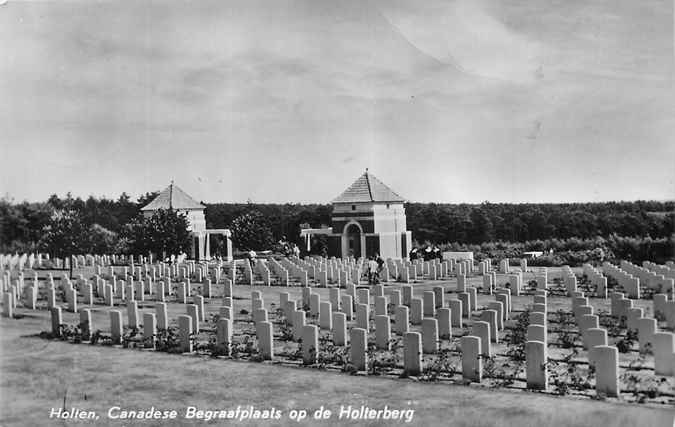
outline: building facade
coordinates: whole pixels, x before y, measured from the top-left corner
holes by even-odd
[[[228,260],[232,260],[232,251],[231,232],[226,229],[207,229],[204,212],[205,206],[195,200],[172,182],[172,183],[147,205],[141,209],[145,217],[150,217],[158,210],[162,209],[166,210],[171,209],[187,217],[188,225],[188,229],[191,233],[192,237],[191,253],[189,255],[192,259],[201,260],[206,260],[211,259],[211,239],[214,235],[223,242],[219,246],[219,255]]]
[[[306,237],[308,246],[312,235],[326,235],[328,239],[328,255],[345,258],[351,256],[358,258],[379,255],[385,258],[405,258],[412,247],[412,233],[406,229],[405,200],[367,171],[339,196],[332,201],[333,209],[331,220],[332,228],[312,229],[305,229],[300,233]]]

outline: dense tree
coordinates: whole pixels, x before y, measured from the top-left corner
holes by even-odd
[[[67,210],[55,212],[50,222],[43,231],[43,236],[39,244],[39,249],[58,257],[66,257],[75,254],[87,253],[89,248],[89,229],[83,221],[78,212]]]
[[[270,225],[264,215],[257,211],[253,210],[239,216],[232,221],[231,228],[233,235],[233,242],[236,247],[241,250],[253,250],[258,251],[271,249],[272,245],[274,244],[274,240]]]
[[[126,246],[125,252],[133,254],[152,254],[163,259],[169,255],[188,251],[191,244],[191,238],[188,229],[188,221],[186,216],[171,209],[166,210],[160,209],[150,217],[139,215],[126,226],[123,232]]]

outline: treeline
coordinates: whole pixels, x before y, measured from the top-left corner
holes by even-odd
[[[636,201],[624,202],[554,204],[456,204],[412,203],[406,204],[407,224],[417,245],[429,244],[468,248],[480,253],[495,253],[489,245],[502,245],[517,253],[527,250],[548,250],[553,249],[555,253],[589,251],[599,248],[609,254],[638,261],[642,259],[665,259],[673,257],[673,238],[675,219],[675,202]],[[85,247],[116,250],[115,239],[123,237],[125,227],[138,217],[141,208],[159,193],[147,193],[134,201],[125,192],[117,199],[90,197],[86,199],[76,198],[69,194],[62,198],[54,195],[44,202],[34,203],[16,203],[7,199],[0,199],[0,251],[7,252],[40,250],[46,230],[54,229],[54,221],[67,212],[85,234],[94,229],[93,235],[105,235],[105,242],[92,242]],[[331,206],[324,204],[285,204],[217,203],[206,205],[205,215],[208,228],[231,228],[236,218],[252,212],[259,212],[264,220],[260,222],[276,241],[283,240],[303,246],[299,234],[302,223],[317,227],[330,224]],[[584,242],[579,248],[561,248],[560,245],[577,245]]]
[[[613,234],[622,236],[659,238],[670,237],[673,233],[675,218],[675,202],[638,201],[633,202],[580,203],[566,204],[502,204],[484,203],[479,205],[461,204],[456,205],[440,204],[411,203],[406,206],[408,229],[412,230],[414,238],[420,242],[443,243],[447,242],[470,243],[478,243],[494,241],[524,242],[533,240],[601,237],[608,237]]]

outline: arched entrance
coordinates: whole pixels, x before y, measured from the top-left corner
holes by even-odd
[[[353,224],[348,225],[345,231],[346,238],[347,242],[347,255],[357,258],[361,257],[361,230],[357,224],[351,223]]]

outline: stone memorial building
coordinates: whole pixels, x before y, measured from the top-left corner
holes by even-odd
[[[328,255],[339,257],[368,257],[378,254],[385,258],[406,258],[412,246],[412,233],[406,229],[405,200],[366,170],[355,182],[340,195],[332,201],[333,209],[330,228],[312,229],[304,229],[300,232],[306,239],[308,246],[312,235],[326,235],[328,239]]]
[[[205,206],[195,200],[172,182],[170,185],[148,204],[141,209],[146,218],[152,216],[155,211],[162,209],[166,210],[172,209],[186,216],[188,221],[188,229],[192,235],[192,241],[190,257],[197,260],[211,259],[211,242],[212,236],[219,236],[222,244],[219,245],[219,255],[228,260],[232,260],[232,249],[231,234],[230,230],[224,229],[207,229],[204,213]]]

